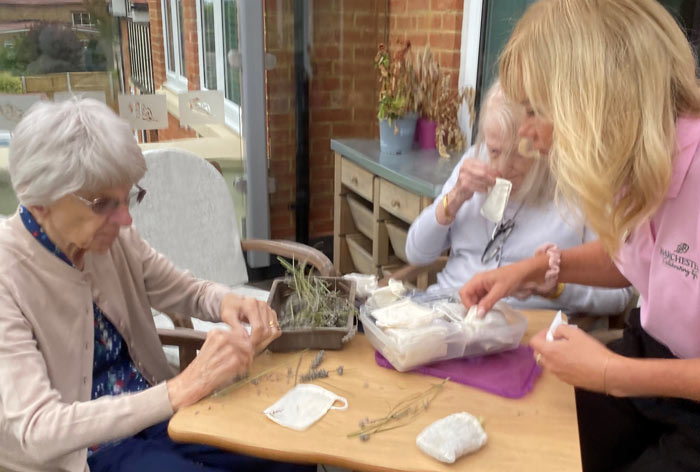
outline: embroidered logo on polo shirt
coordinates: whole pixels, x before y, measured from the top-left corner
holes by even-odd
[[[660,253],[664,265],[683,273],[687,277],[692,277],[695,281],[698,277],[698,265],[696,261],[687,257],[683,257],[682,254],[686,254],[690,250],[690,246],[687,243],[683,242],[677,245],[676,250],[672,252],[662,247],[659,248]]]

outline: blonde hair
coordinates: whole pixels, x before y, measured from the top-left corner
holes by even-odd
[[[489,88],[485,96],[480,112],[477,135],[475,142],[476,155],[489,162],[488,154],[486,147],[485,128],[489,125],[495,126],[501,137],[504,147],[502,151],[502,158],[506,164],[519,153],[519,140],[518,131],[524,117],[524,109],[521,105],[510,100],[505,96],[498,80],[496,80]],[[514,201],[523,201],[530,205],[537,206],[549,201],[553,198],[553,185],[551,176],[546,159],[534,159],[530,168],[518,190],[510,199]],[[533,158],[522,156],[522,158],[531,159]]]
[[[615,254],[626,236],[654,213],[665,197],[672,172],[672,159],[675,148],[675,121],[681,115],[697,115],[700,111],[700,91],[695,76],[695,61],[690,45],[676,22],[656,0],[542,0],[529,8],[517,25],[501,56],[500,76],[505,94],[518,102],[527,100],[535,112],[553,123],[553,139],[549,162],[557,181],[557,193],[579,208],[610,254]]]

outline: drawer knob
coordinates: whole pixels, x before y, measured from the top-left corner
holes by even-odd
[[[391,205],[394,208],[399,208],[400,206],[400,202],[397,200],[392,200]]]
[[[353,176],[350,180],[352,184],[357,185],[358,183],[358,178],[355,176]]]

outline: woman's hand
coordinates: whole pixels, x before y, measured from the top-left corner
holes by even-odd
[[[498,175],[497,171],[478,159],[470,158],[464,160],[460,168],[457,182],[453,188],[447,193],[447,209],[441,204],[436,207],[436,218],[439,223],[444,225],[451,224],[455,216],[465,201],[470,200],[475,192],[487,192],[495,183],[495,179]]]
[[[615,359],[621,357],[608,349],[594,338],[574,326],[566,325],[559,325],[554,334],[554,341],[546,342],[546,331],[542,331],[531,339],[530,344],[539,358],[539,363],[554,374],[561,380],[571,385],[593,391],[611,393],[606,377],[608,364]]]
[[[197,356],[183,372],[167,382],[168,392],[172,407],[176,411],[181,408],[192,404],[216,390],[233,381],[235,377],[246,373],[251,365],[254,355],[254,351],[250,336],[242,325],[238,324],[229,331],[215,329],[207,333],[206,339]]]
[[[459,173],[458,180],[453,189],[455,199],[463,202],[471,198],[475,192],[486,193],[495,184],[495,180],[499,175],[497,171],[485,163],[477,159],[465,159],[460,168]]]
[[[263,350],[275,339],[281,335],[276,313],[267,303],[248,297],[240,297],[234,294],[228,294],[223,298],[221,308],[221,320],[232,327],[238,326],[242,327],[241,322],[245,321],[251,326],[250,337],[256,353]]]
[[[474,305],[478,304],[477,316],[483,317],[493,306],[500,299],[525,289],[529,283],[542,279],[548,263],[544,254],[492,270],[476,274],[459,290],[461,300],[465,307],[469,308]],[[539,268],[544,261],[544,269]]]

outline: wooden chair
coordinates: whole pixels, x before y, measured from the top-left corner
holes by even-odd
[[[159,149],[144,152],[148,170],[140,185],[149,191],[142,204],[132,211],[134,225],[143,237],[157,250],[166,256],[179,268],[187,270],[198,278],[215,281],[231,287],[233,292],[266,300],[268,292],[247,286],[248,278],[243,251],[259,251],[281,256],[312,265],[321,276],[335,275],[332,262],[321,252],[308,246],[291,241],[273,240],[240,240],[236,214],[229,188],[221,173],[207,161],[191,153],[176,149]],[[205,330],[211,329],[215,325],[191,317],[187,314],[169,313],[167,317],[159,316],[156,321],[163,345],[175,345],[179,349],[170,351],[169,361],[183,368],[195,357],[206,336]],[[165,328],[170,318],[173,324]]]

